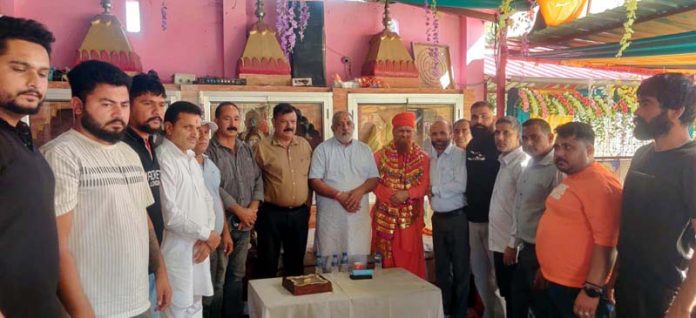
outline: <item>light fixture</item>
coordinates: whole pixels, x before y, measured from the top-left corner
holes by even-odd
[[[140,10],[139,1],[132,0],[128,0],[125,2],[126,12],[126,31],[133,33],[141,31],[141,27]]]

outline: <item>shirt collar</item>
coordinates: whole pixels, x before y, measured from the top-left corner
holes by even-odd
[[[554,153],[553,148],[549,153],[545,155],[542,159],[537,162],[532,163],[535,165],[547,166],[553,164],[554,164],[553,157],[554,159]]]
[[[125,138],[130,138],[136,141],[140,144],[145,145],[146,140],[141,137],[136,131],[129,126],[128,126],[125,134]],[[150,135],[147,140],[148,144],[149,142],[152,147],[153,145],[153,135]]]
[[[446,155],[449,156],[452,152],[455,146],[456,147],[453,142],[452,142],[451,141],[447,148],[443,151],[442,155]],[[438,157],[437,152],[437,150],[433,147],[431,147],[433,155],[437,158]]]
[[[278,142],[275,136],[275,135],[271,137],[271,145],[279,146],[281,147],[285,147],[279,142]],[[294,135],[289,145],[292,146],[298,145],[298,137]]]
[[[501,154],[499,157],[499,161],[504,164],[506,165],[515,160],[525,155],[523,151],[521,146],[507,154]]]
[[[217,148],[223,148],[235,151],[235,152],[242,146],[240,145],[244,142],[239,138],[237,137],[236,136],[235,141],[234,149],[230,149],[230,148],[220,143],[217,134],[215,134],[211,139],[211,145],[212,145]]]
[[[184,153],[172,142],[167,138],[165,138],[162,143],[161,146],[167,147],[165,149],[171,152],[173,152],[179,155],[188,159],[195,159],[195,154],[192,150],[188,150]]]
[[[15,127],[13,127],[3,119],[0,119],[0,128],[7,130],[17,135],[20,140],[24,145],[28,149],[32,151],[34,150],[33,145],[33,141],[30,127],[24,122],[20,120]]]

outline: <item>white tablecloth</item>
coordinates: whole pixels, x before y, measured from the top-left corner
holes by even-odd
[[[382,269],[372,280],[352,280],[348,277],[348,273],[338,273],[332,277],[330,273],[324,275],[332,281],[333,292],[299,296],[294,296],[282,286],[282,279],[278,278],[255,280],[249,281],[249,310],[251,318],[289,318],[293,317],[302,318],[348,318],[352,317],[399,318],[444,318],[440,289],[401,268]]]

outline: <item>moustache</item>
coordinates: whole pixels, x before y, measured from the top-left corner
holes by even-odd
[[[29,89],[18,93],[18,95],[28,95],[26,94],[32,95],[36,95],[39,99],[43,99],[43,94],[42,94],[37,90],[33,89]]]
[[[292,128],[287,128],[282,131],[286,132],[292,132],[295,130]]]
[[[230,126],[229,128],[228,126],[226,130],[229,131],[236,131],[234,132],[238,131],[238,128],[233,126]]]
[[[161,122],[164,120],[159,116],[154,116],[150,118],[145,122],[148,123],[149,123],[153,121],[158,120]]]
[[[120,123],[121,125],[125,127],[126,125],[126,124],[123,120],[119,119],[115,119],[113,120],[108,122],[103,126],[108,126],[108,125],[116,123]]]

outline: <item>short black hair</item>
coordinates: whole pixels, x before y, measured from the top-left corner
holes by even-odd
[[[478,102],[474,102],[471,106],[471,110],[472,109],[480,107],[487,107],[491,110],[494,111],[495,109],[493,105],[487,101],[476,101]]]
[[[558,137],[565,138],[574,137],[579,140],[582,140],[586,142],[591,145],[594,145],[595,138],[595,134],[592,127],[588,124],[580,122],[570,122],[559,126],[554,130]]]
[[[663,73],[651,77],[642,81],[637,91],[638,97],[654,97],[659,103],[661,109],[678,109],[684,106],[684,111],[680,118],[682,124],[690,125],[696,118],[696,90],[692,78],[686,75],[679,73]]]
[[[167,109],[164,116],[164,122],[169,122],[173,124],[177,122],[179,118],[179,114],[183,113],[190,114],[194,114],[200,116],[203,114],[202,109],[196,105],[192,103],[184,101],[178,101],[171,104]]]
[[[149,93],[155,96],[161,96],[166,98],[166,91],[158,75],[155,71],[151,70],[147,73],[142,73],[137,75],[132,78],[132,84],[129,92],[130,100],[132,103],[136,97]]]
[[[275,119],[283,115],[294,112],[298,115],[298,121],[300,118],[295,107],[288,103],[278,103],[273,109],[273,118]]]
[[[89,60],[79,64],[67,74],[71,90],[72,96],[80,98],[84,102],[86,102],[86,97],[100,84],[106,84],[119,87],[124,86],[130,91],[131,81],[129,76],[117,67],[106,62],[94,60]]]
[[[55,42],[55,38],[51,32],[42,24],[34,20],[7,16],[0,16],[0,55],[5,54],[8,40],[23,40],[41,45],[47,52],[50,56],[52,48],[52,43]]]
[[[233,107],[237,109],[237,111],[241,113],[240,109],[239,108],[235,103],[231,102],[223,102],[219,104],[218,105],[215,110],[215,119],[218,119],[221,115],[222,112],[225,107]]]
[[[519,121],[516,117],[510,116],[503,116],[505,117],[501,117],[496,120],[495,125],[503,124],[507,124],[511,125],[513,130],[517,132],[520,132],[521,128]]]
[[[548,122],[540,118],[532,118],[527,120],[522,124],[523,128],[525,127],[529,127],[536,126],[540,128],[542,132],[546,133],[547,134],[551,133],[551,128]]]

